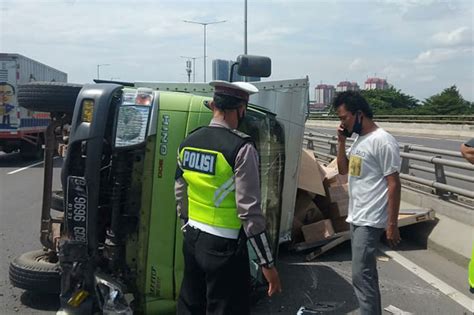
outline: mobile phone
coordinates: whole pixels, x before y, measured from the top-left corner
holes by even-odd
[[[349,138],[352,136],[352,133],[347,130],[349,129],[344,128],[342,132],[342,135],[343,133],[344,137]]]
[[[470,147],[474,147],[474,138],[471,139],[464,143],[465,146]]]

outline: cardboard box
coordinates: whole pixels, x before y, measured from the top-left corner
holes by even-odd
[[[302,226],[302,230],[304,238],[306,243],[312,243],[317,241],[326,239],[330,237],[335,234],[331,221],[332,220],[326,219],[327,220],[322,220],[311,224]]]
[[[293,220],[292,231],[291,238],[292,236],[292,241],[294,244],[297,243],[303,242],[304,240],[303,234],[301,229],[303,225],[303,224],[299,219],[295,217]]]
[[[345,184],[348,182],[348,175],[340,175],[338,171],[337,160],[338,159],[334,159],[332,162],[325,167],[324,166],[322,167],[325,173],[324,183],[326,187],[333,186],[337,186]]]
[[[325,179],[324,183],[326,187],[329,187],[340,186],[348,183],[348,175],[343,175],[337,174],[337,175],[329,179]]]
[[[329,212],[328,217],[332,219],[348,215],[349,195],[348,197],[348,184],[343,184],[345,185],[331,186],[327,187],[327,194],[331,203],[330,202],[329,208]]]
[[[338,200],[347,199],[349,198],[348,193],[348,184],[344,184],[344,185],[333,186],[327,187],[329,197],[332,202],[338,202]]]
[[[347,231],[350,229],[350,224],[346,222],[347,216],[343,216],[343,217],[336,218],[331,220],[333,227],[334,231],[337,233]]]
[[[303,190],[299,189],[297,192],[296,202],[295,207],[294,218],[304,224],[309,224],[317,221],[323,219],[323,215],[317,205],[313,202],[314,195],[311,194]]]
[[[337,202],[333,203],[330,204],[329,208],[329,212],[327,215],[328,218],[333,219],[345,216],[349,215],[348,214],[348,209],[349,199],[342,199]]]
[[[328,212],[331,205],[331,201],[328,197],[324,196],[316,195],[314,199],[313,200],[318,208],[324,213]]]
[[[298,177],[298,188],[317,194],[325,196],[326,194],[325,189],[323,185],[323,181],[325,177],[325,172],[315,158],[313,151],[305,149],[302,150],[299,172]]]

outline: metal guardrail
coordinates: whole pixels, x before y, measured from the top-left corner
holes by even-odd
[[[474,165],[467,162],[458,161],[453,158],[462,158],[459,152],[419,146],[410,144],[400,144],[402,163],[401,165],[400,178],[408,184],[415,183],[433,189],[436,194],[444,199],[456,199],[460,196],[466,197],[474,200],[474,189],[466,189],[466,188],[447,184],[447,177],[465,182],[469,185],[474,184],[474,175],[466,175],[461,172],[474,171]],[[329,162],[335,158],[337,154],[337,137],[320,133],[305,133],[304,138],[305,144],[308,149],[313,150],[317,159],[325,162]],[[434,174],[434,179],[428,179],[410,174],[411,169],[424,172]],[[431,165],[431,167],[410,163],[413,161],[417,161]],[[347,138],[346,147],[349,147],[355,140]],[[446,166],[457,170],[460,172],[445,171]],[[431,154],[427,155],[416,154],[411,152],[419,152]],[[450,159],[444,158],[449,156]]]
[[[382,122],[417,123],[447,124],[459,124],[474,125],[474,115],[374,115],[374,121]],[[308,119],[313,120],[328,120],[330,121],[339,120],[337,116],[331,114],[325,113],[310,112],[308,115]]]

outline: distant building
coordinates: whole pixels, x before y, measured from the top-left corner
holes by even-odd
[[[212,61],[212,80],[221,80],[228,81],[229,79],[232,64],[235,62],[231,60],[216,59]],[[234,67],[234,69],[232,81],[244,81],[244,77],[239,75],[237,72],[237,67]],[[260,77],[250,77],[247,79],[251,82],[260,81]]]
[[[230,63],[228,60],[216,59],[212,61],[212,79],[215,80],[223,80],[228,81],[230,72],[230,67],[229,63]]]
[[[365,87],[363,87],[367,90],[372,90],[379,89],[384,90],[389,88],[389,86],[387,80],[379,78],[374,77],[372,78],[368,78],[365,82]]]
[[[352,91],[358,91],[360,90],[359,86],[356,82],[342,81],[338,83],[336,89],[337,92]]]
[[[332,85],[322,84],[320,84],[315,87],[315,102],[319,104],[330,105],[332,102],[334,97],[335,91],[335,87]]]
[[[309,111],[312,112],[322,112],[326,110],[327,110],[328,106],[327,104],[319,103],[316,101],[310,101],[309,104]]]

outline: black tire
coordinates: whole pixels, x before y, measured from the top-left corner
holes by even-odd
[[[10,263],[9,274],[11,284],[16,287],[26,290],[47,293],[56,294],[60,293],[60,272],[59,263],[53,263],[49,262],[47,252],[40,250],[28,252],[17,257]]]
[[[51,201],[51,208],[58,211],[64,211],[64,195],[62,190],[58,190],[60,191],[54,191],[52,192]]]
[[[18,86],[18,91],[17,98],[19,106],[21,106],[33,111],[50,112],[59,112],[72,114],[75,106],[76,99],[83,85],[58,82],[32,82]]]

